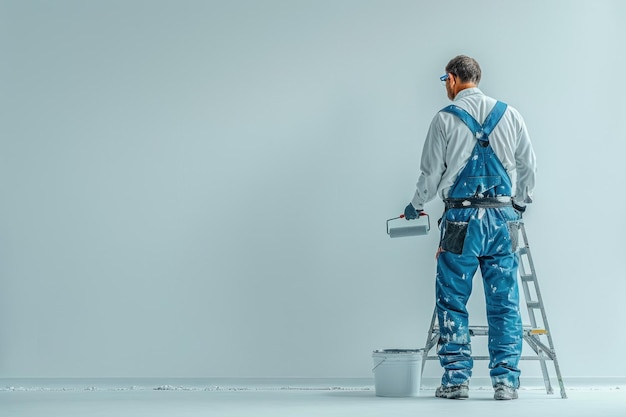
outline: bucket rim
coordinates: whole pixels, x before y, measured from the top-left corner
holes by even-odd
[[[415,353],[423,354],[424,350],[423,348],[419,348],[417,349],[377,349],[372,352],[375,354],[417,354]]]

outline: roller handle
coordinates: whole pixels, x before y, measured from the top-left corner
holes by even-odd
[[[428,216],[428,214],[423,211],[422,211],[418,213],[418,216]],[[402,214],[400,216],[393,219],[389,219],[392,220],[400,218],[405,218],[405,216],[406,215]]]

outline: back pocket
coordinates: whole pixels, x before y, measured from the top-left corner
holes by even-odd
[[[463,251],[464,243],[467,232],[468,222],[456,222],[445,220],[445,225],[444,234],[441,243],[441,248],[446,251],[457,254],[461,254]]]

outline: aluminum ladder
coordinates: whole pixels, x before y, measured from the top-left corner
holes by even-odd
[[[552,337],[531,254],[524,223],[520,221],[520,229],[524,244],[518,249],[519,267],[518,272],[522,287],[530,321],[530,325],[523,325],[523,339],[534,352],[536,356],[522,356],[520,360],[539,360],[547,394],[553,394],[554,390],[551,383],[547,365],[547,361],[552,361],[560,389],[560,393],[563,400],[567,397]],[[421,370],[422,374],[427,360],[439,360],[438,356],[428,356],[431,349],[437,345],[440,334],[435,308],[432,318],[424,350]],[[469,326],[470,336],[488,336],[488,326]],[[474,360],[489,360],[489,356],[472,356]]]

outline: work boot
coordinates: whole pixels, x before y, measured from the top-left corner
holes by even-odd
[[[466,399],[470,396],[468,394],[469,388],[468,383],[465,383],[461,385],[456,385],[444,387],[443,385],[437,388],[436,391],[435,396],[439,398],[452,399]]]
[[[495,391],[494,398],[496,400],[511,400],[518,399],[518,394],[517,389],[506,385],[501,382],[494,387]]]

